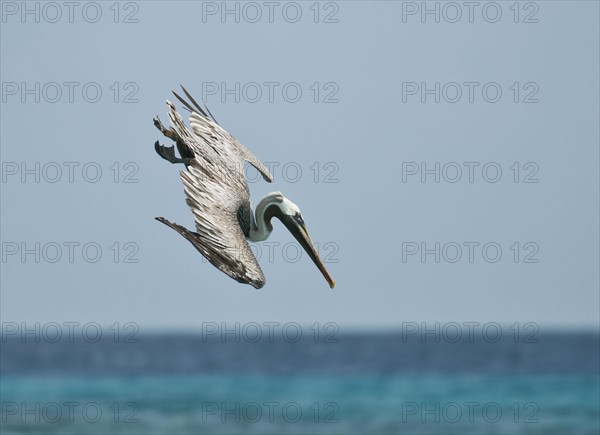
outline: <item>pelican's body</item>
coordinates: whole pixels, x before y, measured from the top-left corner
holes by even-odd
[[[266,240],[272,232],[271,218],[276,217],[286,226],[307,252],[327,280],[332,289],[335,285],[321,261],[308,234],[299,208],[279,192],[270,193],[261,200],[253,213],[243,165],[246,160],[256,168],[267,182],[272,182],[272,176],[266,167],[239,142],[219,126],[208,110],[204,112],[187,91],[183,89],[191,104],[174,94],[190,112],[191,132],[186,126],[173,104],[167,100],[171,128],[166,129],[157,117],[154,121],[155,126],[167,137],[174,141],[181,156],[177,159],[173,147],[165,147],[156,142],[155,149],[160,156],[172,163],[183,163],[186,169],[180,172],[186,195],[186,201],[194,214],[197,232],[192,232],[161,217],[156,218],[182,235],[217,268],[239,282],[247,283],[258,289],[265,285],[265,277],[246,240],[256,242]]]

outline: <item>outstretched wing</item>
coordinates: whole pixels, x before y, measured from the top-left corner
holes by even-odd
[[[265,277],[256,259],[249,246],[238,220],[238,211],[249,199],[247,188],[234,179],[217,174],[217,166],[203,160],[201,167],[195,158],[187,169],[180,172],[186,195],[186,201],[194,214],[197,232],[192,232],[181,226],[170,222],[163,218],[156,218],[179,233],[194,245],[194,247],[216,267],[238,282],[250,284],[256,288],[262,288],[265,283]]]
[[[272,182],[272,176],[270,172],[258,158],[253,154],[242,144],[219,125],[214,118],[208,109],[203,110],[184,87],[182,86],[183,91],[190,101],[188,102],[176,93],[173,93],[191,113],[190,116],[190,122],[195,140],[192,143],[191,147],[198,142],[209,146],[220,156],[241,173],[243,173],[243,165],[244,161],[248,162],[258,170],[266,181]],[[170,105],[172,111],[175,106]],[[170,113],[170,117],[173,122],[173,117]]]

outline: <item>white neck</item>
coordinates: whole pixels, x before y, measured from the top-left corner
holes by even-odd
[[[250,212],[251,216],[251,224],[248,239],[254,242],[263,241],[268,238],[272,231],[272,226],[268,226],[265,219],[265,212],[268,206],[281,203],[282,194],[278,192],[272,192],[265,196],[257,205],[255,213],[251,210]]]

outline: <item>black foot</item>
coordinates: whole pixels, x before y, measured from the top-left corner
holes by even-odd
[[[155,146],[155,150],[159,156],[173,164],[178,163],[182,163],[186,165],[190,164],[191,159],[187,158],[177,158],[175,154],[174,147],[172,146],[168,147],[161,145],[156,140]]]

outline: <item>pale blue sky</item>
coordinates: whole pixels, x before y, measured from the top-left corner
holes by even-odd
[[[413,6],[407,2],[339,2],[320,5],[316,24],[314,2],[300,2],[300,21],[275,9],[272,24],[261,1],[262,20],[251,24],[255,10],[240,10],[240,24],[232,16],[206,15],[222,3],[202,3],[150,1],[121,6],[117,24],[111,2],[101,3],[102,15],[97,23],[77,9],[70,24],[66,7],[56,24],[54,10],[40,10],[40,23],[30,14],[21,19],[20,2],[2,2],[1,55],[2,249],[2,321],[55,321],[138,322],[142,327],[195,329],[203,321],[257,321],[336,322],[346,327],[393,327],[407,321],[537,322],[544,327],[597,327],[599,303],[598,246],[599,45],[598,2],[536,2],[538,9],[521,7],[517,24],[511,2],[501,2],[502,17],[491,24],[476,10],[471,24],[466,15],[455,24],[448,9],[437,24],[431,16],[401,15]],[[338,283],[332,292],[305,254],[296,264],[283,258],[282,247],[294,239],[277,223],[270,241],[280,243],[270,263],[265,245],[260,262],[268,282],[261,291],[237,283],[207,264],[184,239],[152,219],[161,215],[192,229],[193,218],[185,203],[178,170],[155,155],[152,144],[160,137],[151,120],[156,115],[167,121],[164,101],[181,82],[198,96],[213,83],[247,86],[238,103],[232,95],[206,95],[213,115],[264,162],[278,162],[273,186],[261,181],[250,184],[254,205],[268,191],[279,190],[301,207],[314,241],[338,248],[327,268]],[[418,175],[401,178],[411,161],[433,167],[455,161],[465,170],[459,182],[420,182]],[[402,95],[408,84],[459,83],[464,94],[458,103],[433,102],[434,96]],[[402,262],[403,243],[447,245],[446,258],[454,256],[454,243],[464,247],[463,258],[456,263],[415,255]],[[476,249],[473,263],[468,262],[465,242],[498,243],[503,258],[491,264]],[[40,263],[5,252],[22,243],[48,245]],[[89,242],[98,243],[104,255],[97,263],[87,263],[78,248]],[[96,82],[102,91],[101,101],[89,104],[80,94],[84,84]],[[490,161],[502,169],[501,181],[490,183],[481,178],[481,168]],[[40,161],[40,183],[13,173],[23,161],[31,168]],[[480,92],[487,82],[502,89],[502,98],[496,103],[485,102]],[[85,181],[80,168],[92,161],[89,178],[97,164],[103,171],[98,183]],[[127,242],[136,243],[138,263],[123,263]],[[280,91],[288,83],[289,97],[299,85],[303,96],[297,104],[286,101]],[[30,94],[22,104],[22,83],[33,89],[40,82],[40,103]],[[62,244],[63,258],[54,264],[46,260],[54,252],[48,243]],[[47,182],[56,169],[47,162],[55,162],[65,170],[56,183]],[[468,182],[465,162],[478,162],[473,183]],[[293,184],[293,168],[283,177],[281,167],[300,167],[303,175]],[[80,242],[70,264],[64,242]],[[266,82],[277,82],[273,102],[268,101]],[[137,166],[136,183],[122,183],[123,177]],[[466,82],[476,82],[473,104],[468,101]],[[78,162],[71,184],[64,162]],[[524,256],[536,250],[537,263],[523,263]],[[537,183],[521,182],[535,167]],[[77,82],[72,103],[65,82]],[[253,104],[255,85],[260,84],[263,97]],[[61,84],[62,97],[55,97],[52,81]],[[519,183],[513,182],[515,161],[519,163]],[[456,86],[448,85],[446,98],[453,99]],[[118,183],[114,183],[114,161],[119,163]],[[129,12],[139,23],[122,23]],[[122,102],[133,91],[137,103]],[[114,263],[115,241],[121,256]],[[321,89],[315,104],[315,81]],[[528,95],[539,103],[522,103]],[[325,15],[339,22],[324,24]],[[520,90],[516,104],[514,82]],[[540,22],[523,23],[527,16]],[[120,90],[115,104],[115,81]],[[323,103],[328,95],[338,102]],[[314,162],[320,168],[316,183]],[[519,260],[513,260],[518,241]]]

